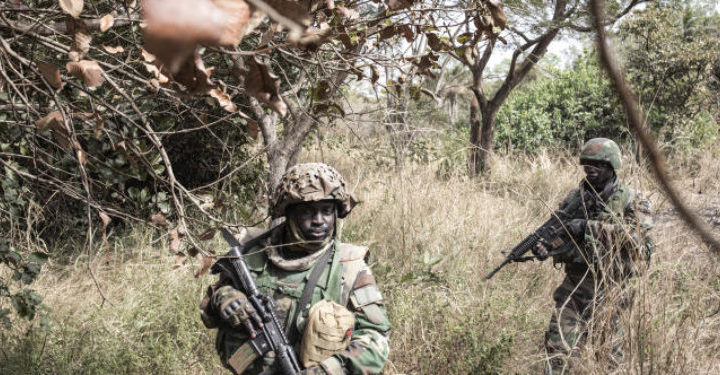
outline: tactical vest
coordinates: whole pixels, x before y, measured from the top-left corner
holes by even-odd
[[[275,299],[277,319],[284,325],[286,336],[294,324],[301,334],[305,327],[306,318],[311,306],[322,300],[333,301],[343,306],[348,306],[352,302],[353,307],[358,308],[362,307],[370,320],[385,320],[385,315],[380,311],[374,311],[382,299],[375,283],[363,285],[368,278],[372,279],[365,261],[368,255],[368,248],[336,241],[333,245],[333,254],[318,280],[309,303],[301,308],[297,306],[313,267],[305,271],[286,271],[274,266],[260,246],[247,250],[245,259],[249,269],[253,274],[258,289],[263,293],[267,293]],[[257,365],[258,356],[245,341],[245,333],[221,328],[216,339],[217,350],[223,362],[236,373],[241,369],[249,368],[252,373],[261,370]],[[295,322],[288,322],[298,308],[302,309]],[[299,340],[293,344],[297,350],[300,344]],[[270,363],[266,360],[266,365]]]

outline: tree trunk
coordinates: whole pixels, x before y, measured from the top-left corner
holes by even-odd
[[[471,118],[471,134],[470,138],[471,146],[471,151],[469,157],[469,175],[474,176],[491,171],[491,159],[493,154],[496,117],[499,107],[491,104],[491,102],[484,106],[480,106],[476,98],[473,98],[470,114]]]

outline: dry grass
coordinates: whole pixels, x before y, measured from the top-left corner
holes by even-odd
[[[408,374],[465,373],[480,374],[540,373],[544,360],[543,337],[553,306],[551,294],[564,275],[549,262],[510,265],[488,282],[482,277],[502,260],[501,250],[508,249],[539,225],[582,175],[573,158],[541,154],[535,157],[498,157],[491,177],[473,181],[460,176],[436,178],[437,164],[411,166],[400,176],[373,166],[363,153],[327,150],[306,152],[305,160],[320,160],[336,166],[346,177],[363,202],[344,224],[343,239],[372,247],[372,265],[386,297],[393,326],[391,359],[386,372]],[[193,280],[190,265],[172,271],[173,259],[167,254],[164,241],[152,242],[150,233],[140,232],[117,245],[110,268],[94,263],[100,282],[114,305],[99,306],[100,299],[86,271],[84,258],[77,258],[76,265],[44,273],[37,285],[51,308],[55,324],[51,333],[12,337],[0,351],[6,356],[0,373],[221,373],[213,350],[213,334],[203,329],[195,309],[209,278]],[[634,374],[720,373],[720,267],[691,233],[678,222],[646,174],[629,159],[623,175],[635,186],[647,192],[659,211],[655,233],[657,247],[649,275],[637,281],[635,303],[621,317],[625,338],[625,360],[612,372]],[[705,216],[717,215],[720,204],[717,183],[720,171],[713,153],[673,160],[674,170],[693,207],[703,207]],[[575,373],[600,374],[611,372],[606,361],[595,356],[603,350],[590,344],[577,365]]]

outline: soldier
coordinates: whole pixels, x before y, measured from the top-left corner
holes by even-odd
[[[334,169],[320,162],[294,165],[285,174],[273,195],[271,211],[273,218],[286,218],[261,245],[246,250],[246,261],[259,289],[275,298],[278,319],[284,326],[289,342],[293,345],[303,367],[302,374],[373,374],[380,373],[389,355],[388,335],[390,327],[382,297],[367,264],[368,248],[339,242],[337,235],[337,219],[346,217],[356,204],[355,198],[348,192],[342,176]],[[201,317],[207,328],[217,328],[216,348],[224,365],[235,374],[256,374],[271,368],[273,357],[260,358],[247,342],[248,335],[254,336],[259,319],[243,293],[235,289],[222,277],[217,283],[210,287],[201,305]],[[309,300],[303,301],[303,294],[307,295]],[[317,273],[311,271],[321,266]],[[313,274],[320,275],[314,281]]]
[[[611,307],[606,310],[612,336],[618,337],[618,309],[609,306],[622,306],[629,303],[629,296],[625,292],[627,281],[645,269],[652,250],[652,244],[646,232],[651,228],[649,202],[618,180],[617,172],[621,166],[620,149],[614,141],[603,138],[596,138],[588,141],[582,148],[580,162],[586,175],[579,188],[572,190],[559,207],[562,211],[579,198],[581,203],[574,212],[567,212],[569,219],[564,225],[577,244],[574,250],[553,256],[554,263],[564,263],[565,278],[554,293],[555,309],[545,336],[545,346],[549,360],[545,372],[554,374],[567,373],[567,356],[577,356],[577,349],[587,337],[588,323],[591,317],[597,321],[601,311],[600,307]],[[548,249],[539,242],[533,251],[539,260],[548,258]],[[621,355],[619,344],[613,343],[615,354]],[[611,287],[617,287],[614,294],[609,292]]]

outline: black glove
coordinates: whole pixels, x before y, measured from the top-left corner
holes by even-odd
[[[251,338],[255,338],[257,333],[254,327],[263,328],[262,321],[254,308],[245,295],[231,286],[226,285],[217,289],[213,295],[212,299],[214,307],[219,314],[220,318],[234,327],[243,326]]]
[[[587,224],[587,220],[583,219],[572,219],[564,222],[565,227],[572,236],[577,238],[584,234]]]
[[[535,246],[531,249],[532,252],[538,260],[543,261],[547,259],[549,255],[549,251],[548,250],[541,242],[537,242]]]

